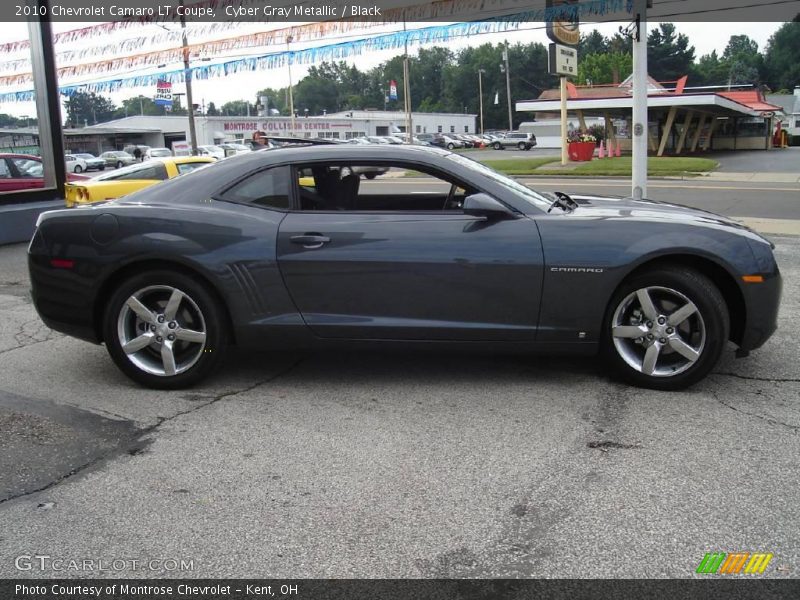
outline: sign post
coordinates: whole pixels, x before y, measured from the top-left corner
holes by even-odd
[[[574,20],[560,20],[548,19],[546,29],[548,37],[554,42],[549,47],[549,73],[560,76],[560,96],[561,104],[560,108],[561,126],[561,165],[567,165],[569,161],[567,136],[568,132],[567,113],[567,76],[577,76],[577,49],[575,48],[580,42],[579,22],[576,16]],[[547,0],[546,7],[550,9],[564,5],[575,4],[578,0]]]

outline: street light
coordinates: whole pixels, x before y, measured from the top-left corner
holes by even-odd
[[[293,36],[289,35],[286,39],[287,47],[287,53],[289,84],[288,90],[289,94],[289,105],[291,118],[292,136],[295,136],[295,113],[293,101],[291,68],[292,58],[292,54],[290,49],[290,45],[293,40]]]
[[[479,102],[480,124],[480,133],[483,134],[484,132],[483,106],[482,81],[482,75],[486,72],[483,68],[478,69],[479,93]]]

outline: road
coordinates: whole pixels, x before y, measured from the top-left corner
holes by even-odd
[[[222,372],[196,389],[172,392],[147,391],[130,383],[115,368],[102,348],[55,334],[42,325],[29,304],[23,245],[0,248],[0,494],[0,577],[100,576],[283,577],[691,577],[706,551],[763,551],[775,554],[765,577],[800,577],[800,469],[800,373],[797,323],[800,318],[800,237],[776,236],[777,256],[786,278],[779,332],[748,359],[734,359],[732,347],[709,378],[682,394],[631,389],[608,379],[594,359],[361,353],[231,354]],[[192,561],[190,571],[134,570],[129,561],[120,571],[94,572],[18,571],[14,559],[32,553],[68,559],[171,559]]]

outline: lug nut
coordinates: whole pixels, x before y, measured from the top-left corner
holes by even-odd
[[[175,336],[171,334],[166,338],[170,341],[174,341],[175,337]]]
[[[150,328],[150,330],[154,332],[156,331],[156,327],[155,325],[151,325]]]
[[[658,319],[658,323],[662,325],[666,323],[666,319],[663,317],[659,317]]]
[[[670,335],[674,333],[674,328],[670,327],[669,326],[666,330],[666,333]]]
[[[653,327],[653,323],[652,321],[648,321],[647,324],[646,324],[648,328],[652,328]]]
[[[172,322],[169,322],[168,326],[170,329],[174,329],[177,327],[177,323],[174,321],[170,321]]]
[[[159,323],[163,323],[165,321],[165,317],[163,315],[159,315],[157,319]]]
[[[659,341],[661,344],[665,344],[667,342],[666,338],[660,338]]]
[[[164,340],[163,339],[161,336],[157,336],[156,339],[157,342],[160,343]]]
[[[652,340],[654,339],[654,335],[652,334],[648,334],[647,337],[648,340]]]

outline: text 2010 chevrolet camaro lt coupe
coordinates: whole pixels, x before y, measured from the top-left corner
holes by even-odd
[[[252,349],[293,349],[335,344],[362,343],[449,348],[458,346],[551,353],[603,353],[619,377],[639,386],[676,390],[698,381],[712,369],[730,339],[742,355],[762,345],[775,330],[782,282],[770,243],[744,226],[710,213],[669,204],[608,197],[540,194],[470,159],[435,148],[349,145],[288,147],[237,156],[109,203],[42,214],[28,252],[33,296],[38,313],[50,328],[96,343],[104,343],[119,368],[132,379],[150,387],[177,388],[196,383],[218,365],[229,343]],[[387,171],[372,181],[363,173],[378,167]]]

